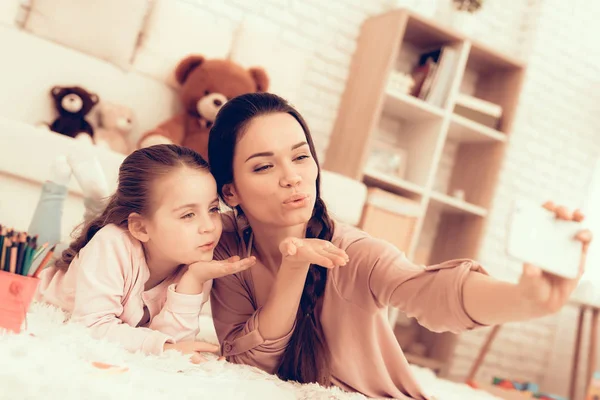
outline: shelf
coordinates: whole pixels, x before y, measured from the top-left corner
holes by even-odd
[[[369,168],[364,170],[364,177],[363,179],[367,185],[372,185],[399,195],[406,195],[407,193],[413,197],[416,195],[422,195],[424,190],[421,186],[398,177],[391,175]]]
[[[447,213],[460,214],[473,215],[481,217],[485,217],[488,211],[481,207],[477,206],[456,198],[437,192],[432,192],[431,197],[432,201],[441,206],[443,211]]]
[[[525,67],[523,61],[508,54],[502,53],[486,44],[483,43],[476,40],[472,40],[472,43],[469,60],[472,67],[479,70],[492,69],[521,69]]]
[[[433,370],[434,372],[442,369],[445,365],[445,363],[439,360],[434,359],[423,356],[414,355],[409,353],[405,353],[406,358],[409,363]]]
[[[384,113],[391,116],[402,119],[412,121],[419,121],[437,119],[443,119],[444,111],[438,107],[429,104],[420,99],[408,94],[400,94],[388,91],[386,90],[384,104]]]
[[[506,142],[507,138],[505,134],[494,129],[490,128],[461,116],[454,114],[451,118],[451,122],[448,133],[448,138],[451,140],[464,143],[489,142]]]

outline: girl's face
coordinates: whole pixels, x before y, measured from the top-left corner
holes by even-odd
[[[153,213],[145,222],[148,239],[146,243],[150,256],[156,258],[162,262],[178,264],[188,264],[199,261],[210,261],[213,257],[213,251],[219,240],[222,229],[222,225],[215,181],[210,172],[183,167],[176,170],[154,183],[152,194],[153,198],[151,205]]]
[[[316,183],[318,168],[309,148],[304,131],[294,117],[286,113],[273,113],[254,118],[249,124],[245,132],[237,143],[234,156],[234,183],[226,186],[223,190],[229,206],[240,205],[249,220],[279,227],[286,227],[306,223],[312,215],[316,197]]]

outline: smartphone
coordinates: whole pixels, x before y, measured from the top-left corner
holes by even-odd
[[[529,200],[517,199],[512,202],[508,223],[508,231],[506,245],[506,251],[509,257],[524,263],[532,264],[552,274],[571,279],[576,278],[578,274],[581,254],[581,242],[575,238],[576,234],[583,229],[581,222],[560,220],[555,217],[555,213],[547,210],[540,204]]]

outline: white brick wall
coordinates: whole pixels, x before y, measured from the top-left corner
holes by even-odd
[[[480,259],[493,275],[513,280],[517,279],[520,266],[506,260],[503,253],[507,207],[513,194],[526,195],[540,201],[550,198],[576,208],[583,205],[593,168],[600,151],[600,137],[597,131],[600,121],[598,88],[600,88],[600,58],[589,38],[600,36],[600,29],[593,26],[600,13],[600,7],[591,1],[580,0],[567,3],[556,0],[546,0],[539,3],[533,2],[529,4],[523,27],[522,37],[528,39],[514,52],[528,57],[528,71],[517,119],[500,181]],[[567,395],[577,313],[576,309],[569,307],[558,315],[527,323],[509,324],[503,328],[479,376],[483,381],[494,375],[529,380],[540,383],[543,389],[558,394]],[[487,329],[462,335],[451,374],[456,380],[464,377],[474,358],[473,343],[482,341]],[[583,389],[584,369],[580,369],[579,387]],[[502,362],[509,357],[520,357],[520,362]],[[581,367],[585,365],[584,357]]]
[[[507,207],[511,194],[525,194],[540,200],[550,198],[576,206],[582,203],[593,163],[600,152],[600,138],[595,131],[600,124],[600,101],[598,93],[600,74],[599,52],[594,43],[600,32],[585,32],[586,28],[594,27],[599,10],[592,0],[575,0],[568,2],[554,0],[490,1],[485,2],[475,34],[482,41],[515,55],[526,55],[529,59],[529,68],[517,120],[490,219],[480,258],[493,275],[513,280],[518,276],[519,266],[507,262],[503,251]],[[350,62],[361,23],[366,17],[399,6],[425,10],[431,0],[263,0],[178,0],[194,3],[222,18],[238,23],[246,16],[259,16],[282,26],[282,38],[288,43],[312,54],[296,104],[311,126],[319,153],[323,157],[349,71]],[[507,325],[500,334],[479,377],[485,379],[495,375],[532,380],[543,384],[544,389],[564,394],[567,387],[564,376],[569,376],[570,349],[573,340],[574,310],[568,309],[558,316],[527,323]],[[451,374],[453,378],[460,379],[466,374],[486,330],[481,330],[461,336]],[[450,168],[453,148],[449,148],[442,160],[442,167]],[[443,189],[448,174],[442,170],[437,185]],[[508,359],[517,356],[519,363]]]
[[[356,41],[362,21],[368,16],[382,12],[388,6],[389,0],[379,0],[366,2],[358,0],[334,0],[323,2],[316,0],[225,0],[218,1],[199,0],[178,0],[194,4],[212,13],[217,17],[239,23],[246,17],[260,17],[281,27],[281,37],[286,44],[308,52],[312,55],[303,79],[303,85],[294,103],[304,116],[311,127],[320,156],[322,159],[330,135],[349,71],[350,62],[356,45]]]

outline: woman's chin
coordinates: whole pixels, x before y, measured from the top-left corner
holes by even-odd
[[[297,210],[299,211],[294,213],[290,213],[284,216],[284,225],[288,227],[294,226],[302,224],[307,224],[310,219],[312,213],[302,210]]]

